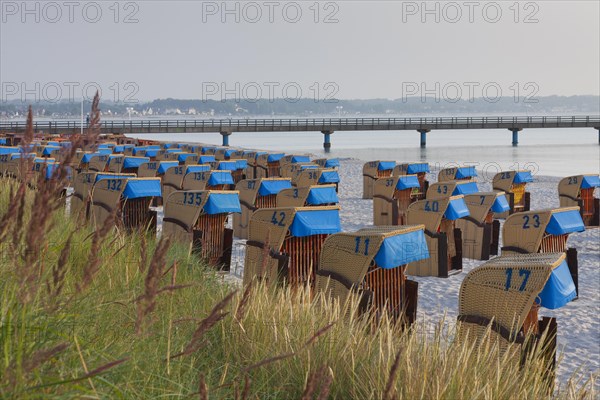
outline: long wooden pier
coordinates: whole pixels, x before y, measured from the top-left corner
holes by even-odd
[[[512,145],[518,145],[518,132],[524,129],[557,128],[594,128],[600,131],[600,115],[586,116],[503,116],[481,117],[442,117],[402,118],[352,118],[276,119],[192,119],[188,118],[160,119],[104,120],[101,124],[101,133],[128,134],[201,133],[217,132],[223,136],[223,146],[229,146],[229,136],[235,132],[310,132],[319,131],[324,134],[324,147],[327,151],[331,146],[331,133],[343,131],[386,131],[395,130],[400,131],[413,130],[421,133],[421,147],[426,147],[426,134],[432,130],[477,129],[507,129],[512,132]],[[34,129],[37,133],[60,134],[79,133],[82,127],[81,121],[73,120],[34,121]],[[0,133],[21,133],[25,131],[26,121],[0,121]],[[83,128],[87,127],[84,121]]]

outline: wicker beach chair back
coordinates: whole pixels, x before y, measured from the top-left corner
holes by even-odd
[[[264,178],[262,179],[249,179],[243,180],[237,183],[235,188],[239,193],[241,209],[241,214],[233,214],[233,223],[234,235],[239,238],[244,239],[248,239],[248,228],[250,219],[254,211],[263,208],[272,208],[277,207],[277,193],[285,188],[291,188],[291,182],[289,178]]]
[[[321,158],[319,159],[315,159],[311,162],[315,164],[316,164],[322,168],[333,168],[337,169],[338,168],[340,164],[338,159],[334,158],[334,159]]]
[[[476,171],[474,166],[464,166],[460,167],[453,167],[449,168],[441,169],[438,174],[438,182],[450,181],[461,180],[473,180],[477,175]]]
[[[158,173],[158,169],[160,164],[160,162],[156,161],[148,161],[150,162],[145,162],[140,165],[138,169],[137,176],[140,177],[156,177]]]
[[[428,199],[417,201],[409,205],[407,213],[407,224],[423,224],[425,228],[426,239],[430,254],[430,258],[409,264],[407,268],[407,274],[417,276],[428,276],[447,277],[451,274],[460,272],[462,268],[462,246],[460,234],[460,230],[455,228],[455,220],[470,215],[462,194],[450,197],[433,200]]]
[[[189,245],[190,252],[192,250],[211,265],[217,267],[221,270],[230,270],[233,241],[233,231],[226,227],[229,214],[240,212],[239,194],[235,191],[177,191],[172,193],[167,200],[163,222],[163,227],[166,236]]]
[[[505,193],[510,206],[509,212],[498,214],[497,218],[506,218],[511,214],[515,212],[529,211],[530,207],[530,194],[526,190],[526,185],[534,180],[529,170],[510,170],[497,173],[492,180],[492,184],[493,190],[506,192]]]
[[[489,328],[492,338],[496,339],[502,352],[523,343],[523,329],[530,313],[536,306],[534,304],[548,281],[554,269],[565,261],[565,253],[547,253],[543,254],[518,255],[497,257],[470,271],[463,280],[459,294],[459,319],[461,326],[458,337],[458,341],[466,341],[481,340]],[[537,316],[531,323],[538,325]]]
[[[353,292],[360,296],[361,309],[379,313],[387,312],[390,317],[397,318],[405,311],[409,323],[416,319],[417,292],[418,284],[405,278],[405,267],[407,262],[427,258],[428,252],[423,234],[424,225],[407,226],[398,227],[383,227],[367,228],[351,233],[341,233],[332,235],[324,242],[319,269],[316,276],[315,291],[324,293],[342,305],[347,305],[348,298]],[[383,250],[381,245],[390,240]]]
[[[163,198],[167,198],[172,192],[182,189],[183,182],[185,175],[186,170],[186,166],[183,166],[175,164],[172,165],[168,164],[164,164],[168,166],[167,167],[162,178],[163,194]],[[161,163],[167,163],[166,160]]]
[[[585,229],[579,211],[579,207],[565,207],[561,208],[521,212],[510,215],[506,220],[503,226],[503,246],[502,253],[529,253],[566,251],[568,235],[574,232],[580,232]]]
[[[109,160],[109,155],[101,154],[96,154],[91,157],[89,161],[87,169],[90,171],[102,172],[106,171],[106,167]]]
[[[373,217],[374,225],[378,226],[391,225],[403,225],[407,223],[406,218],[408,207],[411,203],[417,200],[420,187],[417,175],[399,175],[386,178],[380,178],[376,180],[374,184],[373,205]]]
[[[303,207],[318,206],[335,205],[339,203],[339,200],[336,193],[336,185],[330,184],[328,185],[316,185],[305,187],[290,188],[281,190],[277,195],[276,200],[277,207]]]
[[[198,172],[187,174],[183,177],[182,190],[225,190],[234,185],[234,183],[231,171],[222,170],[218,171],[211,170],[211,171]]]
[[[374,192],[374,184],[377,179],[382,178],[386,178],[392,176],[393,170],[396,164],[395,161],[371,161],[364,164],[363,169],[363,199],[372,199]]]
[[[595,189],[600,186],[600,177],[596,174],[586,174],[567,177],[563,178],[559,183],[558,187],[560,207],[569,207],[576,206],[580,207],[580,211],[585,225],[589,227],[598,227],[600,224],[600,200],[594,196]]]
[[[187,165],[197,165],[199,160],[199,155],[194,153],[187,152],[177,153],[177,158],[180,163],[180,164]]]
[[[127,180],[135,177],[134,173],[130,175],[122,174],[103,173],[97,175],[92,191],[90,214],[95,226],[98,228],[102,227],[106,219],[112,214],[119,211],[121,196],[127,184]]]
[[[339,216],[339,207],[335,206],[325,207],[295,208],[282,208],[260,209],[254,212],[250,221],[245,261],[244,282],[248,283],[254,278],[265,280],[270,284],[276,284],[286,280],[288,284],[296,286],[313,283],[314,275],[317,269],[322,243],[328,235],[340,231]],[[308,212],[317,217],[324,216],[320,212],[327,213],[328,218],[321,219],[317,223],[324,224],[316,227],[315,232],[303,233],[301,238],[296,236],[291,228],[300,212],[302,218],[297,224],[300,229],[304,229],[305,217]]]
[[[461,230],[462,241],[463,257],[472,259],[483,260],[487,260],[490,256],[498,254],[498,247],[500,223],[495,217],[496,214],[501,214],[509,210],[509,206],[504,192],[478,192],[463,196],[469,210],[469,216],[455,221],[455,227]]]
[[[332,168],[310,168],[301,170],[297,176],[295,184],[298,187],[304,187],[316,185],[333,184],[338,185],[340,180],[339,175],[337,170]]]
[[[189,244],[191,250],[193,239],[193,229],[208,199],[209,191],[174,191],[166,198],[166,202],[164,207],[163,234],[175,241]]]
[[[112,154],[114,155],[109,155],[108,164],[107,162],[106,171],[108,172],[115,173],[119,173],[122,171],[124,159],[125,159],[125,156],[121,154]]]

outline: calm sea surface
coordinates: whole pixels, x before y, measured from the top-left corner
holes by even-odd
[[[531,129],[520,132],[518,148],[511,145],[512,133],[507,130],[444,130],[433,131],[427,134],[427,148],[423,149],[419,148],[419,133],[410,131],[380,131],[336,132],[331,136],[332,148],[327,157],[352,158],[363,160],[427,161],[433,166],[450,166],[458,164],[476,165],[478,169],[487,170],[490,174],[497,170],[523,168],[530,169],[535,175],[563,176],[581,173],[598,173],[600,169],[600,147],[598,143],[598,131],[592,128],[557,129]],[[319,156],[325,156],[322,147],[323,135],[318,132],[234,133],[229,137],[231,147],[237,147],[294,153],[309,153]],[[221,145],[222,139],[219,133],[193,134],[178,134],[131,135],[137,137],[158,140],[184,142],[194,142]]]

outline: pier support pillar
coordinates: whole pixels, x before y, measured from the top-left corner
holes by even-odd
[[[425,148],[426,146],[426,134],[431,131],[428,129],[421,129],[417,131],[420,133],[420,146],[421,148]]]
[[[512,131],[512,145],[514,146],[518,146],[519,140],[519,131],[523,130],[521,129],[523,128],[509,128],[510,131]]]
[[[220,132],[220,133],[222,136],[222,145],[226,147],[229,147],[229,136],[233,133],[231,132]]]
[[[333,131],[322,131],[322,132],[324,136],[324,141],[323,146],[325,153],[329,153],[330,152],[331,144],[331,140],[330,138]]]
[[[594,129],[598,130],[598,135],[599,145],[600,143],[600,127],[595,127]]]

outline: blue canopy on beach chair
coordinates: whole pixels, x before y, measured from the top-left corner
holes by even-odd
[[[306,202],[309,205],[316,206],[330,204],[338,204],[339,200],[336,192],[334,187],[329,187],[325,186],[323,187],[313,187],[311,188],[307,197]]]
[[[318,181],[318,183],[339,183],[340,181],[339,176],[337,171],[323,171]]]
[[[550,276],[543,289],[535,301],[543,307],[550,309],[556,309],[562,307],[572,300],[577,296],[575,285],[566,260],[564,260],[560,265],[554,268]]]
[[[161,197],[161,182],[160,178],[152,178],[148,179],[131,179],[127,181],[127,184],[123,193],[123,197],[126,199],[131,199],[147,197]]]
[[[455,189],[452,195],[466,195],[475,193],[479,192],[479,190],[476,183],[474,182],[469,182],[461,184],[457,184]]]
[[[416,163],[412,164],[409,164],[407,168],[407,174],[409,175],[421,173],[428,173],[430,172],[430,168],[428,163]]]
[[[278,179],[276,180],[262,180],[258,192],[260,196],[274,195],[279,193],[281,190],[291,188],[292,186],[289,180]]]
[[[465,179],[478,176],[477,175],[477,174],[474,166],[471,166],[467,167],[459,167],[456,172],[456,179]]]
[[[415,188],[420,188],[420,183],[419,185],[418,177],[415,175],[405,175],[399,177],[396,187],[396,189],[401,190],[403,190]]]
[[[576,232],[582,232],[586,230],[580,214],[577,210],[566,210],[568,211],[554,212],[552,214],[545,231],[550,234],[555,235],[561,235]]]
[[[177,166],[179,166],[179,162],[175,161],[161,161],[158,169],[158,173],[161,174],[165,174],[169,168]]]
[[[191,173],[202,172],[206,172],[211,170],[210,166],[208,165],[188,165],[186,169],[186,174]]]
[[[150,158],[148,157],[125,157],[124,160],[123,164],[123,168],[139,168],[143,163],[150,162]]]
[[[383,171],[392,170],[395,168],[396,162],[392,161],[380,161],[377,168],[379,171]]]
[[[199,163],[202,164],[208,164],[214,162],[216,162],[215,156],[213,155],[202,155],[200,156],[199,157]]]
[[[412,232],[393,236],[385,238],[374,258],[376,265],[384,269],[392,269],[416,261],[429,258],[429,252],[423,230],[417,230]]]
[[[237,193],[210,193],[208,198],[203,208],[205,213],[210,215],[228,213],[241,213],[241,206],[239,201],[239,197]]]
[[[294,219],[289,229],[292,236],[299,237],[303,237],[321,234],[331,234],[341,232],[341,227],[339,215],[339,210],[318,210],[310,211],[304,210],[296,212]]]
[[[491,210],[495,213],[502,213],[510,210],[510,206],[505,196],[497,196],[491,208]]]
[[[267,161],[268,163],[277,162],[281,160],[285,155],[284,153],[277,153],[275,154],[270,154],[267,159]]]
[[[586,189],[600,187],[600,177],[597,175],[586,175],[588,176],[584,176],[582,181],[581,186],[582,189]]]
[[[526,183],[533,182],[533,178],[530,171],[520,171],[515,174],[513,182],[516,183]]]
[[[454,220],[469,216],[470,214],[469,210],[463,197],[456,199],[451,199],[445,212],[444,217],[449,220]]]
[[[235,183],[232,176],[230,171],[213,171],[207,183],[207,184],[211,186],[222,185],[228,185],[228,184],[232,185]]]

